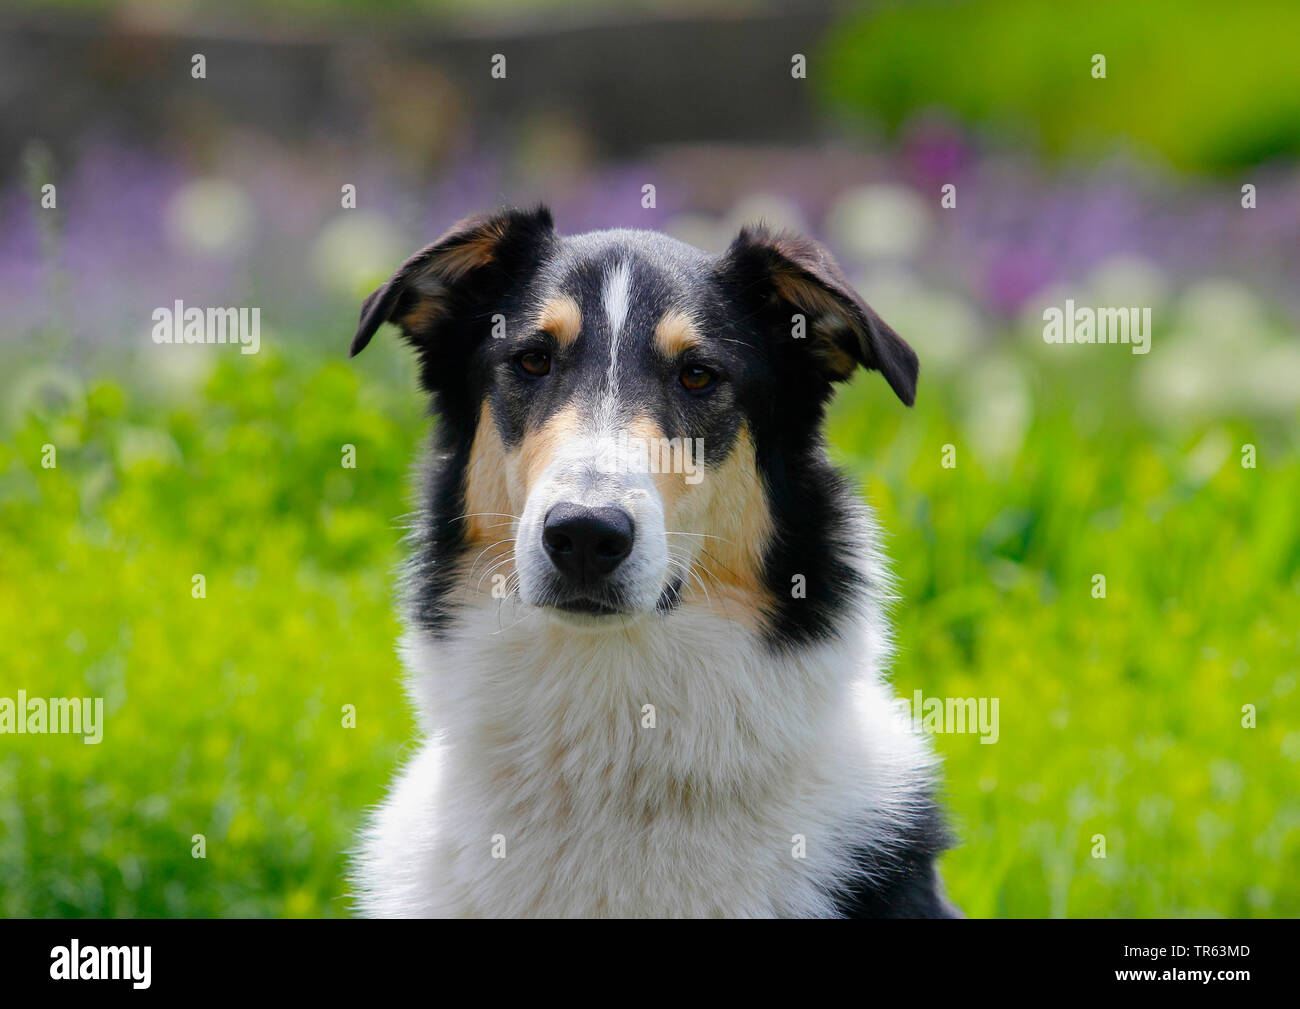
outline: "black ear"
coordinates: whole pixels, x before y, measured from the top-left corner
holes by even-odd
[[[365,348],[381,324],[390,321],[400,326],[407,339],[419,345],[429,341],[440,323],[456,311],[458,301],[470,304],[476,296],[483,297],[536,264],[547,245],[555,239],[551,212],[541,205],[533,211],[508,210],[468,217],[453,226],[437,241],[409,257],[385,284],[364,299],[358,327],[349,353],[353,357]]]
[[[811,239],[792,233],[773,233],[761,225],[743,228],[723,257],[719,269],[736,283],[736,289],[751,295],[758,293],[788,309],[779,315],[792,330],[795,314],[804,316],[809,353],[829,381],[846,381],[858,365],[880,372],[905,405],[913,405],[920,365],[913,349],[886,324],[854,290],[827,249]]]

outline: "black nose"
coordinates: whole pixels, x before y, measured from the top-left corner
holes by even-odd
[[[563,503],[553,506],[544,519],[542,538],[547,553],[558,570],[571,582],[585,586],[593,585],[616,568],[631,552],[634,535],[633,521],[626,511],[615,507],[592,508],[570,503]]]

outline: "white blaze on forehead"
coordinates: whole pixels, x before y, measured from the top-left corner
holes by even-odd
[[[611,393],[614,389],[616,382],[616,362],[621,333],[628,315],[630,298],[630,269],[627,261],[620,261],[606,272],[604,289],[602,295],[602,303],[610,326],[610,360],[608,372]]]
[[[616,263],[606,270],[602,295],[602,303],[610,328],[609,360],[606,389],[598,416],[598,427],[603,430],[611,425],[616,414],[618,396],[617,367],[620,339],[629,312],[631,273],[629,263],[625,260]]]

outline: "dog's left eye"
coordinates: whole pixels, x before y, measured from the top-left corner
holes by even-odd
[[[528,374],[539,377],[549,373],[551,365],[551,359],[549,354],[543,351],[527,351],[516,357],[516,362],[520,368]]]
[[[680,384],[686,389],[693,392],[700,391],[712,385],[716,378],[715,374],[707,368],[694,365],[690,365],[682,368],[679,377]]]

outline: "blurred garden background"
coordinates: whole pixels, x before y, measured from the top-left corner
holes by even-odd
[[[0,735],[0,914],[7,916],[345,916],[345,854],[365,808],[378,800],[415,727],[400,692],[393,585],[411,493],[410,465],[428,430],[408,354],[391,338],[354,362],[345,357],[360,300],[406,256],[469,211],[545,199],[563,232],[618,226],[658,228],[715,251],[748,219],[796,227],[826,240],[869,301],[919,350],[923,373],[916,408],[904,411],[876,378],[863,374],[839,396],[831,426],[833,448],[880,514],[900,581],[897,692],[1000,698],[1000,740],[938,735],[959,845],[942,864],[952,897],[972,916],[1300,916],[1300,187],[1300,7],[1277,2],[919,2],[869,5],[426,0],[207,3],[18,0],[0,15],[0,697],[104,696],[104,742],[65,736]],[[261,307],[261,351],[153,344],[151,313],[174,303]],[[1075,304],[1152,307],[1152,350],[1044,344],[1043,309]],[[340,467],[341,445],[356,445],[357,468]]]

